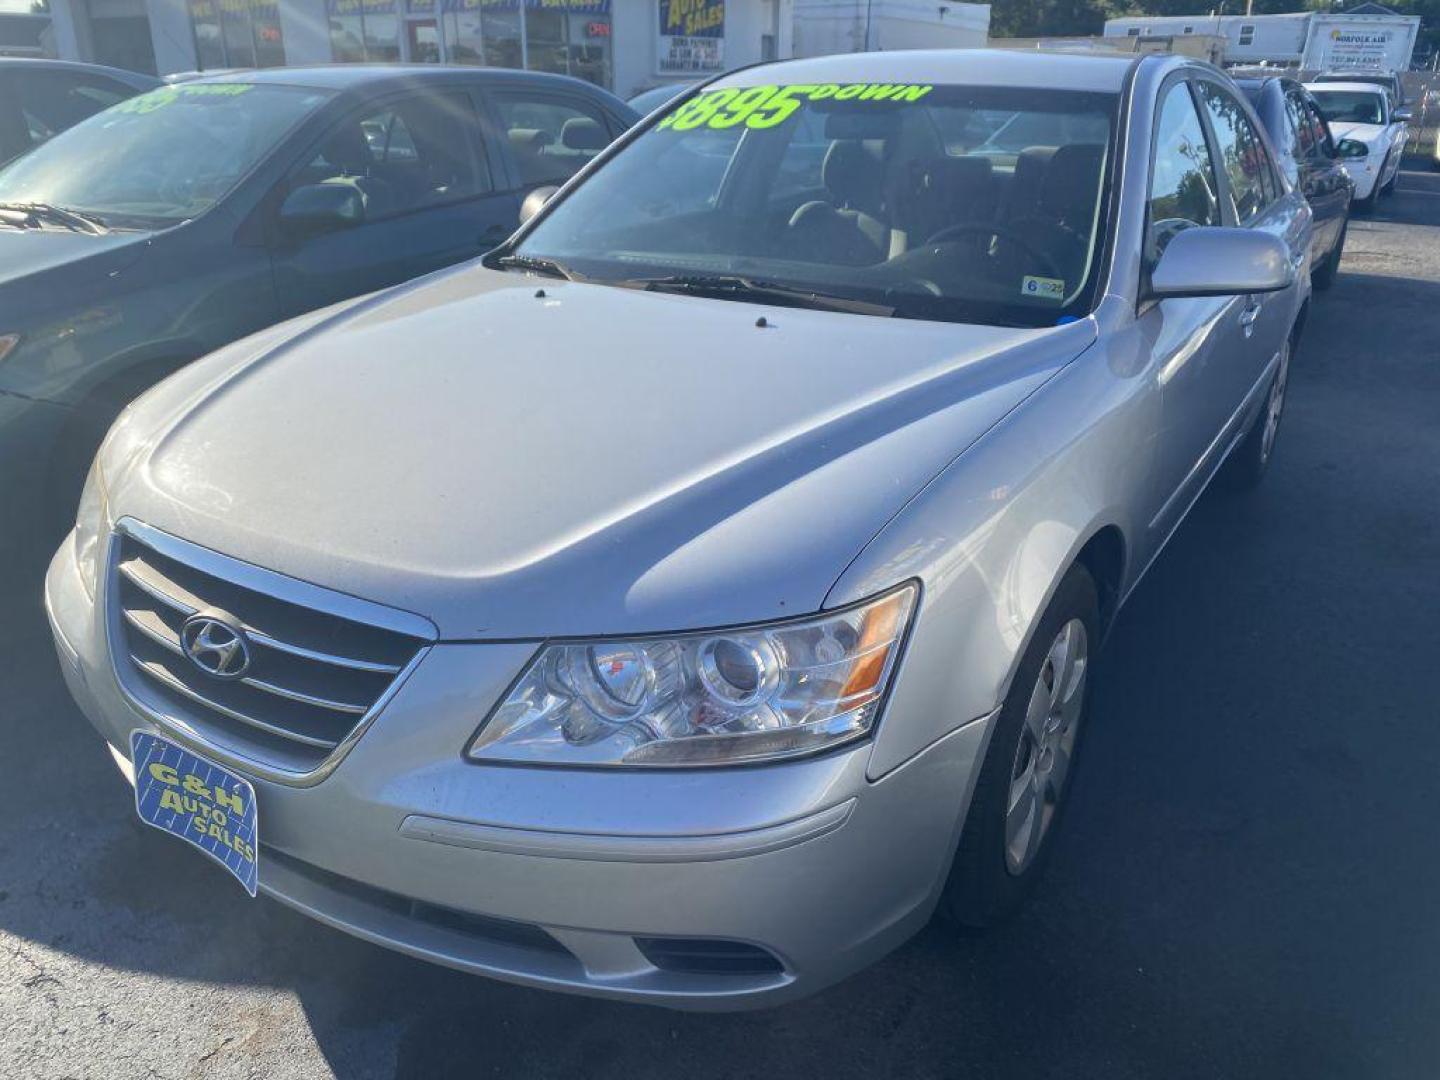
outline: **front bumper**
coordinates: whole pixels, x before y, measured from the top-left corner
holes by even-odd
[[[433,962],[528,985],[693,1009],[749,1008],[811,993],[875,961],[925,923],[943,886],[989,731],[988,717],[961,726],[876,782],[866,779],[869,742],[820,757],[770,766],[691,771],[567,770],[478,765],[461,760],[462,746],[534,652],[523,644],[436,644],[332,774],[309,788],[255,779],[261,822],[261,890],[338,929]],[[131,728],[162,728],[128,702],[115,679],[96,606],[84,592],[68,538],[51,561],[45,599],[67,684],[125,769]],[[704,952],[706,943],[771,962],[733,963],[723,971],[674,957]]]
[[[1367,199],[1381,180],[1380,173],[1382,166],[1373,162],[1368,158],[1363,161],[1347,161],[1343,167],[1354,185],[1352,199],[1357,201]]]

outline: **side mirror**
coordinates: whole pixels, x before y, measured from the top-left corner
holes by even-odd
[[[1401,107],[1395,109],[1392,113],[1392,120],[1396,122],[1407,122],[1413,119],[1413,115],[1412,110],[1407,107]]]
[[[519,213],[519,223],[522,225],[534,217],[559,190],[557,185],[546,185],[532,190],[523,201]]]
[[[1153,298],[1225,296],[1274,292],[1290,287],[1295,277],[1288,246],[1275,235],[1245,228],[1196,226],[1174,234],[1151,273],[1148,296]]]
[[[365,218],[365,208],[363,196],[357,188],[347,184],[328,184],[322,183],[298,187],[291,191],[282,204],[279,213],[279,221],[287,233],[309,236],[336,231],[361,224]]]
[[[1368,156],[1369,150],[1368,146],[1361,141],[1349,138],[1345,138],[1338,141],[1335,147],[1340,158],[1357,159]]]

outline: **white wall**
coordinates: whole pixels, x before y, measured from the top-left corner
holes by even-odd
[[[990,9],[988,4],[933,2],[925,0],[795,0],[794,56],[815,56],[869,50],[984,47],[988,36]]]
[[[161,75],[182,71],[195,70],[198,64],[189,13],[184,0],[146,0],[145,13],[149,20],[157,70]]]
[[[644,89],[666,83],[688,83],[696,77],[661,76],[656,72],[659,27],[658,0],[612,0],[612,33],[614,92],[624,99]],[[795,16],[795,0],[727,0],[725,14],[724,67],[728,70],[752,64],[762,59],[762,38],[769,33],[777,36],[776,58],[792,56],[793,27]]]
[[[80,60],[86,59],[80,38],[83,12],[77,13],[75,7],[77,0],[51,0],[50,7],[51,26],[57,59]]]

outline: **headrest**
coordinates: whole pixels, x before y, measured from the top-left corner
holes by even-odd
[[[1099,144],[1069,144],[1054,151],[1042,185],[1040,201],[1044,209],[1073,228],[1079,229],[1088,226],[1099,187],[1101,165],[1106,148]]]
[[[332,132],[323,145],[321,153],[327,163],[351,173],[363,173],[374,161],[374,156],[360,126],[352,124],[342,124]]]
[[[875,105],[868,105],[860,109],[828,113],[825,118],[825,138],[833,140],[877,140],[889,138],[897,132],[900,116],[898,111]]]
[[[573,117],[565,121],[561,133],[561,143],[568,149],[583,151],[593,151],[602,149],[607,145],[608,141],[605,131],[597,121],[588,117]]]
[[[540,129],[513,128],[508,131],[508,138],[513,146],[537,150],[553,143],[553,138],[546,130]]]
[[[884,167],[878,146],[873,148],[862,142],[850,140],[840,140],[832,143],[822,163],[822,182],[835,199],[845,206],[870,209],[879,202],[883,184]]]

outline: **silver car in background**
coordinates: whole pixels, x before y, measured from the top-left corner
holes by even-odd
[[[1310,211],[1273,162],[1250,108],[1221,71],[1183,58],[942,51],[838,56],[752,67],[696,89],[608,149],[486,260],[288,322],[213,354],[158,386],[125,411],[97,457],[73,533],[53,557],[46,600],[69,688],[146,800],[180,774],[165,762],[131,760],[132,744],[164,747],[201,769],[255,796],[259,845],[224,836],[267,894],[335,927],[425,959],[519,983],[691,1009],[751,1008],[812,992],[880,958],[933,916],[980,927],[1006,916],[1034,884],[1052,848],[1084,722],[1091,661],[1114,614],[1220,467],[1253,482],[1270,461],[1309,287]]]

